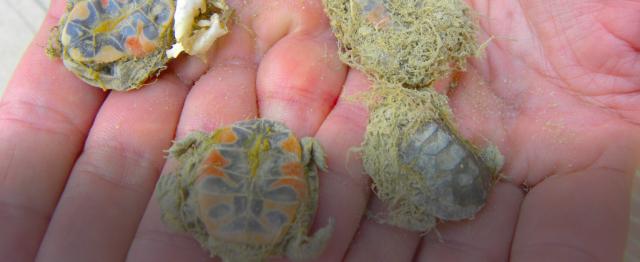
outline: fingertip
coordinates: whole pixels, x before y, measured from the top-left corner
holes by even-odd
[[[40,31],[49,31],[51,27],[52,27],[58,24],[60,19],[63,15],[67,6],[66,0],[52,0],[50,3],[49,8],[41,26]]]
[[[511,259],[519,261],[621,261],[628,230],[631,183],[631,178],[628,174],[610,167],[602,167],[582,170],[576,173],[550,176],[531,189],[522,203],[511,249]]]
[[[487,261],[505,261],[509,258],[511,242],[518,219],[519,206],[521,205],[524,194],[520,188],[510,183],[499,182],[493,189],[485,205],[474,218],[468,220],[444,222],[424,237],[416,255],[416,261],[429,261],[434,260],[438,261],[459,260],[463,261],[477,259]]]
[[[347,97],[352,96],[362,92],[368,91],[371,88],[372,82],[366,75],[366,74],[356,69],[350,69],[345,83],[343,92],[340,96]]]
[[[421,233],[404,229],[378,221],[374,218],[364,217],[357,234],[354,238],[344,261],[411,261],[420,242]],[[372,196],[369,202],[368,212],[372,213],[375,216],[383,213],[386,208],[386,204],[382,202],[378,197]]]
[[[258,102],[262,117],[282,121],[299,136],[314,135],[336,103],[346,76],[346,69],[337,58],[335,44],[324,39],[318,39],[304,35],[292,35],[287,36],[276,43],[263,58],[258,74],[257,85]],[[300,56],[301,52],[305,56]]]

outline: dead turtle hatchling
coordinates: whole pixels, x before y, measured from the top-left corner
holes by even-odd
[[[202,48],[208,48],[216,38],[227,32],[225,23],[230,12],[224,0],[68,0],[66,11],[59,23],[52,31],[47,52],[51,57],[61,57],[66,68],[88,84],[105,89],[110,89],[122,91],[138,88],[151,76],[163,69],[168,60],[177,56],[183,48],[170,54],[166,53],[177,43],[186,42],[198,42]],[[207,39],[187,39],[191,34],[177,40],[174,31],[193,33],[198,36],[205,35]],[[182,14],[174,27],[174,14]],[[212,14],[211,21],[205,20]],[[196,17],[201,19],[195,22]]]
[[[334,33],[339,43],[341,61],[362,71],[377,81],[383,81],[412,88],[430,87],[436,81],[447,76],[454,70],[465,69],[467,57],[478,54],[478,46],[475,38],[476,28],[468,7],[463,0],[323,0]]]
[[[299,141],[289,129],[281,123],[269,120],[255,119],[240,122],[217,129],[211,133],[194,132],[169,148],[170,156],[176,159],[178,165],[175,171],[160,178],[156,189],[164,222],[176,229],[191,233],[213,256],[217,255],[225,261],[262,261],[271,256],[286,256],[295,260],[313,258],[322,251],[333,230],[333,221],[310,237],[306,235],[314,217],[318,199],[318,168],[326,169],[323,150],[316,140],[306,137]]]
[[[381,200],[388,204],[388,210],[381,214],[373,214],[377,221],[420,232],[427,232],[435,226],[437,220],[460,220],[472,218],[484,206],[490,190],[496,179],[497,172],[501,167],[503,158],[494,146],[481,151],[457,134],[451,121],[452,114],[449,109],[446,96],[439,94],[431,89],[418,90],[387,86],[377,84],[365,99],[371,111],[362,149],[365,172],[371,176],[376,194]]]
[[[363,162],[366,173],[371,176],[376,195],[387,204],[388,211],[373,216],[379,221],[415,231],[426,232],[433,228],[438,220],[459,220],[472,218],[484,205],[501,163],[501,156],[494,146],[482,153],[459,135],[453,124],[453,119],[446,96],[436,93],[432,88],[435,82],[448,76],[453,72],[464,70],[469,57],[478,54],[480,49],[476,41],[476,27],[470,9],[463,0],[324,0],[325,9],[339,44],[341,61],[364,72],[373,82],[372,89],[367,92],[365,101],[369,108],[369,121],[362,146]]]

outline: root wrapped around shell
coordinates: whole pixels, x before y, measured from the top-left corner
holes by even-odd
[[[467,5],[462,0],[324,0],[326,11],[331,20],[331,25],[340,45],[340,57],[345,63],[364,72],[378,81],[382,81],[414,88],[429,87],[436,81],[448,75],[454,70],[464,70],[467,57],[476,55],[479,49],[476,40],[476,27]]]
[[[365,170],[372,178],[376,194],[380,199],[388,204],[388,210],[383,214],[377,214],[379,221],[416,231],[427,232],[435,225],[437,219],[448,220],[459,220],[472,218],[484,204],[501,164],[501,155],[492,149],[482,152],[458,135],[452,127],[451,116],[446,98],[432,90],[421,91],[402,88],[377,85],[374,89],[365,95],[364,99],[369,106],[370,116],[363,144],[363,162]]]

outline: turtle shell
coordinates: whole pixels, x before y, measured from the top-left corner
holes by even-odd
[[[302,149],[299,141],[285,126],[277,122],[265,120],[253,120],[239,123],[216,131],[212,137],[213,146],[202,161],[196,182],[199,216],[211,237],[230,243],[257,245],[276,245],[283,240],[292,224],[294,224],[299,207],[309,201],[309,182],[306,178],[302,158]]]
[[[432,86],[436,81],[448,76],[454,71],[466,69],[466,58],[477,54],[478,47],[475,36],[475,25],[470,9],[463,0],[324,0],[325,8],[340,47],[340,57],[343,62],[362,71],[376,81],[382,81],[393,84],[401,84],[406,87],[419,89]]]
[[[419,173],[423,176],[423,183],[418,184],[417,192],[412,199],[415,205],[422,206],[429,214],[445,220],[461,220],[473,217],[485,203],[493,181],[492,170],[488,167],[459,139],[443,124],[435,122],[430,122],[421,128],[405,143],[400,148],[400,159],[407,168]]]
[[[152,74],[163,68],[168,59],[164,52],[173,44],[172,27],[173,16],[175,9],[175,0],[71,0],[67,8],[67,14],[61,21],[59,28],[59,42],[65,66],[75,74],[89,84],[107,89],[124,90],[139,87]]]

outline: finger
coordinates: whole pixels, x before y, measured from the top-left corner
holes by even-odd
[[[364,215],[357,234],[352,242],[347,255],[344,261],[412,261],[417,248],[420,242],[420,233],[402,229],[398,227],[387,224],[382,224]],[[376,197],[372,195],[368,209],[374,215],[384,210],[384,203]]]
[[[139,90],[124,93],[112,92],[102,106],[87,139],[85,147],[74,168],[49,226],[38,255],[38,259],[52,261],[122,261],[125,257],[164,161],[164,149],[168,148],[173,137],[184,99],[188,90],[171,72],[165,72],[155,82]]]
[[[65,69],[59,59],[50,59],[44,54],[51,27],[56,25],[65,8],[65,0],[52,1],[48,14],[35,38],[29,47],[9,84],[0,104],[0,180],[0,220],[3,224],[0,228],[0,257],[8,261],[29,261],[33,260],[48,224],[51,215],[75,160],[82,149],[83,144],[94,117],[104,97],[104,93],[98,89],[86,85]]]
[[[637,165],[638,153],[635,147],[638,143],[637,134],[635,139],[626,134],[614,133],[607,137],[623,137],[622,142],[613,144],[593,165],[577,173],[547,177],[529,192],[522,205],[512,247],[511,259],[521,261],[621,261],[626,238],[629,219],[629,206],[632,174]]]
[[[363,74],[352,69],[347,77],[342,93],[335,106],[317,132],[316,137],[325,150],[329,169],[325,174],[320,174],[319,201],[318,210],[312,232],[326,225],[329,219],[334,219],[336,223],[332,238],[328,243],[325,252],[316,260],[321,261],[339,261],[344,258],[349,246],[357,231],[361,220],[366,210],[370,190],[368,177],[365,173],[361,163],[361,159],[354,150],[361,145],[366,127],[368,116],[366,108],[360,103],[353,101],[357,94],[369,89],[369,83]]]
[[[364,220],[347,256],[347,261],[466,261],[470,260],[493,261],[507,261],[510,248],[509,244],[517,221],[518,207],[522,200],[523,194],[519,188],[510,183],[500,183],[494,189],[487,204],[474,220],[459,222],[445,222],[439,225],[420,241],[420,233],[408,231],[392,226],[377,223],[371,220]],[[373,211],[381,209],[374,207]],[[389,241],[380,241],[382,239]]]
[[[227,124],[240,120],[257,116],[257,109],[255,88],[256,78],[256,68],[255,63],[257,57],[259,62],[263,51],[268,49],[273,43],[279,39],[279,35],[283,28],[289,28],[287,21],[291,18],[291,13],[283,12],[279,15],[261,13],[256,10],[276,10],[281,11],[287,8],[262,7],[270,2],[261,3],[255,5],[237,4],[242,6],[238,9],[240,19],[220,46],[216,60],[220,65],[215,67],[202,78],[202,93],[197,93],[199,81],[189,95],[178,130],[178,137],[182,136],[192,130],[202,130],[209,131],[223,124]],[[129,260],[163,260],[170,258],[189,257],[193,259],[206,259],[206,252],[193,252],[199,249],[198,245],[186,235],[169,232],[160,220],[159,210],[156,201],[151,201],[129,255]],[[267,67],[262,63],[260,69]],[[287,7],[287,2],[282,4]],[[174,241],[180,243],[176,245]]]
[[[346,75],[346,67],[338,60],[336,41],[330,29],[320,1],[312,2],[304,2],[292,0],[282,5],[277,13],[266,12],[259,13],[253,23],[261,26],[256,29],[256,36],[261,46],[271,46],[262,59],[257,80],[257,88],[258,102],[261,117],[282,121],[300,137],[313,135],[334,105],[339,94]],[[281,39],[276,39],[282,31],[286,32]]]
[[[487,261],[501,261],[508,260],[511,240],[518,217],[518,210],[523,198],[523,192],[518,188],[524,177],[509,175],[508,181],[498,183],[492,188],[486,204],[474,219],[460,222],[446,222],[438,226],[426,236],[422,240],[416,252],[415,260],[420,261],[476,260]],[[478,61],[474,61],[465,74],[457,75],[456,79],[460,85],[450,93],[450,104],[455,114],[456,125],[461,135],[479,147],[484,147],[488,144],[497,145],[508,159],[511,154],[507,145],[509,136],[504,129],[495,127],[509,127],[513,125],[512,116],[505,114],[508,106],[490,87],[484,79],[487,73],[484,65]],[[501,85],[506,83],[497,83]]]
[[[523,204],[513,243],[511,259],[521,261],[621,261],[626,234],[626,228],[628,224],[629,176],[622,174],[605,174],[606,170],[600,170],[600,174],[593,173],[580,175],[576,174],[559,177],[551,177],[535,187],[528,195]]]
[[[254,59],[254,52],[250,34],[238,25],[232,27],[233,33],[222,39],[219,51],[211,62],[211,67],[194,85],[187,99],[180,121],[177,132],[177,138],[180,138],[195,130],[206,131],[211,131],[218,127],[241,120],[255,118],[258,114],[255,84],[257,65]]]
[[[128,253],[126,261],[144,262],[181,261],[211,261],[208,250],[202,248],[200,244],[188,233],[178,232],[171,229],[161,221],[161,211],[157,202],[157,197],[154,193],[148,204],[143,217],[141,221],[130,249]],[[168,170],[171,167],[165,167],[164,170]]]
[[[477,215],[475,219],[458,222],[446,222],[440,225],[433,231],[424,237],[416,253],[416,261],[509,261],[510,245],[518,218],[518,211],[524,195],[520,187],[510,183],[500,182],[493,188],[486,205]]]
[[[251,34],[239,23],[232,26],[230,34],[222,38],[215,55],[210,60],[211,68],[195,83],[186,100],[177,130],[177,140],[193,131],[198,130],[209,132],[218,127],[241,120],[257,117],[257,107],[255,89],[256,70],[254,45]],[[160,219],[160,210],[155,196],[150,200],[128,255],[128,260],[133,261],[204,261],[210,259],[208,253],[188,234],[171,231]],[[170,159],[164,169],[165,173],[175,167]]]

